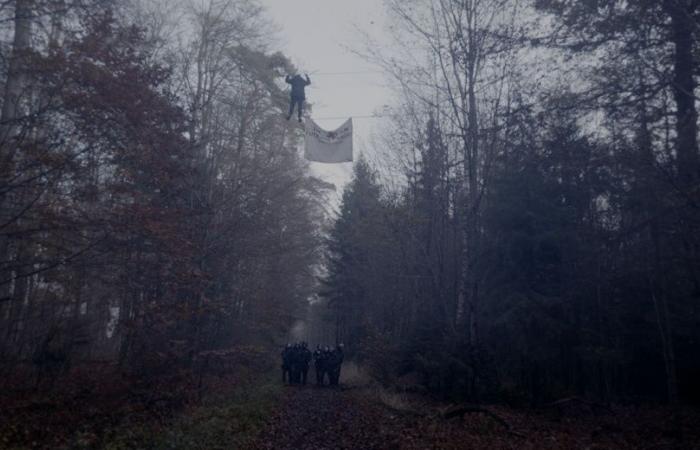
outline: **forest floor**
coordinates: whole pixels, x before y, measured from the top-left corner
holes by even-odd
[[[397,394],[375,387],[346,385],[342,388],[307,386],[289,386],[284,389],[280,403],[252,445],[254,450],[393,449],[495,449],[700,449],[700,411],[684,409],[675,423],[666,408],[599,407],[576,399],[542,410],[520,410],[500,406],[472,407],[473,411],[447,419],[457,408],[431,401],[424,397]],[[678,423],[682,424],[682,432],[678,433]]]
[[[151,384],[138,389],[129,383],[120,385],[119,378],[107,372],[100,377],[81,378],[63,382],[50,391],[18,390],[0,390],[0,450],[50,449],[55,450],[93,449],[126,450],[166,449],[170,450],[213,449],[229,450],[250,448],[252,439],[257,437],[267,418],[275,411],[284,393],[284,388],[271,373],[254,371],[246,374],[234,374],[224,377],[210,377],[206,384],[206,392],[198,401],[192,383],[168,382],[160,386]]]
[[[668,408],[650,406],[636,407],[605,407],[574,399],[551,407],[538,409],[497,406],[469,406],[468,413],[421,395],[392,392],[365,379],[346,377],[340,388],[308,386],[283,386],[275,373],[253,374],[245,380],[223,379],[217,384],[210,384],[209,395],[201,401],[177,408],[143,408],[140,404],[109,397],[102,388],[100,396],[24,397],[12,402],[0,401],[0,449],[216,449],[285,450],[362,449],[442,449],[588,449],[700,449],[700,409],[683,409],[675,422]],[[350,364],[346,373],[354,372]]]

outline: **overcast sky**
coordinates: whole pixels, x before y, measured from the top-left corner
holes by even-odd
[[[374,36],[381,41],[385,22],[383,2],[379,0],[260,0],[280,29],[279,42],[282,51],[289,56],[302,73],[308,73],[313,83],[307,89],[307,100],[314,104],[312,116],[317,123],[326,129],[331,130],[339,126],[349,117],[353,117],[355,145],[355,156],[359,151],[368,152],[367,143],[378,120],[360,117],[380,112],[383,106],[390,103],[391,93],[385,86],[384,77],[376,68],[352,53],[349,49],[362,49],[364,45],[358,28]],[[337,185],[339,191],[348,180],[351,172],[351,164],[324,164],[312,163],[312,169],[315,174]]]

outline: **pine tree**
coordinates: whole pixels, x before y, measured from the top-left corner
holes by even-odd
[[[376,179],[376,175],[365,159],[361,157],[354,165],[353,179],[344,191],[339,215],[329,236],[328,247],[329,252],[328,273],[325,283],[324,294],[334,312],[336,324],[336,339],[351,342],[359,340],[367,323],[366,319],[372,312],[373,300],[370,284],[374,278],[372,269],[376,262],[377,249],[374,245],[377,241],[381,218],[380,187]]]

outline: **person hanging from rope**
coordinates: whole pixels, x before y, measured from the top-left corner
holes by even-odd
[[[298,74],[293,75],[295,76],[286,75],[285,82],[291,85],[291,95],[289,111],[287,116],[287,120],[290,120],[294,110],[294,106],[297,105],[298,121],[302,122],[303,109],[305,100],[305,87],[312,83],[307,73],[305,75],[305,79]]]

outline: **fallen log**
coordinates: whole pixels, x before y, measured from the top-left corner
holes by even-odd
[[[604,404],[584,399],[584,398],[574,396],[557,400],[548,404],[544,405],[545,408],[555,408],[561,412],[562,410],[570,405],[577,405],[575,404],[583,405],[591,409],[591,411],[595,411],[597,409],[606,411],[611,414],[615,414],[611,408]]]
[[[526,437],[522,433],[515,431],[510,423],[505,419],[487,408],[477,405],[459,405],[450,407],[442,413],[442,417],[447,420],[458,417],[462,417],[466,414],[471,413],[481,413],[491,418],[505,428],[509,434],[520,437]]]

